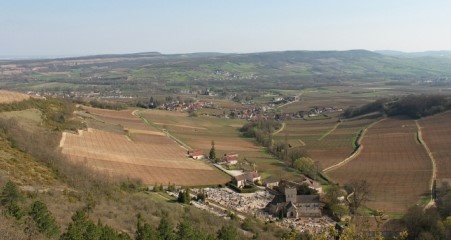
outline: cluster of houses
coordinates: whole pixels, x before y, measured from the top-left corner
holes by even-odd
[[[272,103],[275,104],[287,103],[290,102],[299,101],[299,96],[291,96],[287,97],[277,96],[272,99]]]
[[[236,165],[238,162],[239,156],[238,154],[234,152],[229,152],[231,153],[226,153],[220,158],[218,163],[221,164],[230,166],[232,165]],[[187,153],[188,157],[195,159],[195,160],[202,159],[206,157],[203,151],[199,149],[195,149],[191,150],[188,150]]]
[[[334,107],[336,106],[330,107],[314,106],[308,111],[302,111],[299,113],[301,116],[302,117],[315,117],[321,114],[327,113],[338,112],[342,112],[343,110],[342,108]]]
[[[211,102],[202,101],[190,102],[180,101],[176,100],[178,101],[173,101],[164,103],[157,107],[161,110],[174,111],[196,111],[202,108],[213,108],[214,104]]]

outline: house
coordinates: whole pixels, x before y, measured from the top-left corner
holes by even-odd
[[[197,160],[200,159],[204,158],[204,154],[202,150],[196,149],[192,150],[190,150],[187,152],[188,156],[192,158]]]
[[[321,217],[320,199],[318,194],[308,195],[302,195],[298,193],[297,185],[285,181],[281,181],[279,185],[279,191],[271,202],[266,205],[265,210],[273,215],[273,216],[282,218],[286,217],[288,218],[313,217]]]
[[[273,98],[273,103],[278,103],[284,100],[284,98],[280,96],[276,97]]]
[[[243,188],[244,187],[246,183],[246,179],[244,175],[245,174],[240,174],[242,175],[235,176],[233,177],[232,182],[235,185],[239,188]]]
[[[236,153],[227,153],[221,158],[222,162],[223,162],[228,165],[234,165],[238,163],[238,154]]]
[[[242,188],[246,185],[250,185],[261,180],[261,177],[256,170],[254,171],[250,171],[234,177],[232,181],[238,188]]]
[[[271,189],[278,186],[280,181],[280,178],[276,178],[271,176],[271,177],[268,178],[264,180],[263,185],[264,186],[267,188]]]

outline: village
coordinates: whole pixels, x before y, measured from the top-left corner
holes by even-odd
[[[307,231],[311,233],[318,233],[323,232],[330,228],[335,226],[336,222],[329,217],[322,213],[320,196],[323,192],[321,184],[307,177],[303,177],[300,181],[290,181],[282,179],[276,180],[262,180],[260,175],[257,170],[228,170],[229,167],[238,164],[239,155],[236,153],[227,153],[220,157],[219,161],[212,163],[213,165],[231,176],[231,181],[227,186],[219,187],[211,187],[190,189],[190,194],[192,198],[191,205],[227,219],[237,218],[243,220],[248,217],[254,217],[266,223],[273,223],[283,228],[294,229],[300,232]],[[193,159],[198,160],[206,158],[202,150],[195,149],[187,152],[187,156]],[[179,186],[172,191],[167,191],[170,196],[177,197],[182,190]],[[199,194],[203,195],[205,199],[198,199]]]

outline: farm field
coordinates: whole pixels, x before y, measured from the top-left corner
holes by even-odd
[[[17,102],[28,99],[29,97],[28,95],[16,92],[13,92],[4,90],[0,90],[0,104],[2,103],[6,103]]]
[[[229,181],[229,177],[200,160],[194,160],[187,157],[186,150],[180,146],[160,131],[147,125],[140,119],[132,114],[132,110],[116,111],[86,108],[88,112],[97,118],[109,123],[119,124],[128,130],[128,134],[98,129],[90,128],[86,131],[81,131],[77,134],[64,132],[60,145],[63,153],[67,155],[70,160],[82,163],[98,171],[104,172],[113,176],[117,175],[140,179],[146,184],[164,184],[173,183],[177,185],[188,186],[211,185],[223,184]]]
[[[350,120],[342,122],[338,122],[336,117],[331,119],[307,121],[303,120],[298,120],[286,121],[284,130],[278,133],[273,138],[278,141],[284,141],[286,136],[288,141],[291,146],[304,146],[307,150],[312,159],[318,162],[321,168],[324,169],[346,159],[354,150],[354,142],[360,130],[366,127],[375,120],[371,119],[364,119]]]
[[[447,178],[451,178],[451,150],[450,146],[451,138],[451,111],[447,111],[447,112],[433,116],[422,119],[418,121],[422,129],[422,137],[431,152],[434,159],[435,159],[437,172],[437,179]]]
[[[159,128],[164,128],[171,134],[193,148],[202,149],[207,155],[211,147],[211,140],[215,141],[216,156],[219,157],[228,152],[237,152],[241,161],[245,159],[250,162],[256,163],[257,169],[263,178],[271,176],[290,178],[294,178],[299,175],[293,170],[288,168],[281,162],[265,152],[264,148],[257,146],[253,139],[241,138],[238,129],[247,121],[238,119],[227,119],[208,116],[190,117],[185,113],[154,110],[146,110],[139,113],[140,115]]]
[[[416,139],[417,128],[414,120],[386,119],[379,122],[368,129],[361,143],[363,148],[359,155],[346,164],[332,170],[327,174],[334,180],[344,185],[351,180],[366,180],[370,185],[370,199],[366,205],[371,208],[381,210],[387,213],[399,213],[403,212],[418,201],[422,195],[426,195],[430,193],[429,189],[432,173],[432,163],[425,149]]]

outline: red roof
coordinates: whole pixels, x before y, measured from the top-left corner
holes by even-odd
[[[199,156],[203,155],[203,151],[198,149],[194,149],[196,150],[192,150],[188,151],[188,154],[191,156]]]
[[[238,156],[225,156],[224,155],[223,160],[228,162],[233,161],[238,161]]]

